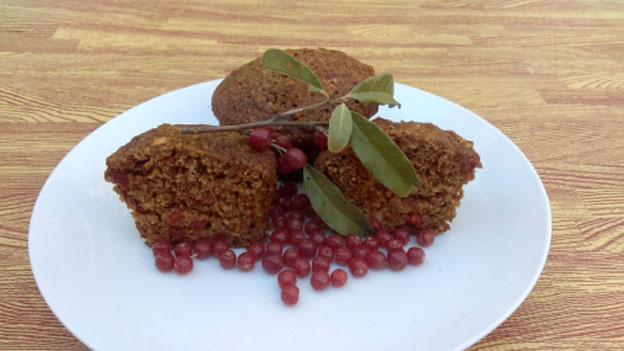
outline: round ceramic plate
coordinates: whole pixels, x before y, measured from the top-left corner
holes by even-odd
[[[465,187],[465,194],[451,230],[437,237],[434,245],[426,249],[427,259],[423,265],[398,272],[389,271],[371,272],[363,278],[351,278],[344,287],[315,292],[307,280],[299,280],[300,302],[290,308],[281,303],[276,277],[266,274],[258,264],[252,272],[224,271],[215,259],[197,260],[193,271],[185,276],[161,273],[155,269],[151,252],[142,242],[129,212],[103,177],[106,157],[137,134],[164,123],[217,123],[210,109],[210,98],[219,81],[211,81],[172,92],[138,105],[98,128],[75,147],[54,170],[39,194],[30,222],[29,251],[33,273],[42,295],[59,320],[78,338],[91,348],[101,350],[155,350],[192,349],[221,350],[459,350],[474,343],[498,326],[521,304],[535,284],[545,263],[551,236],[551,218],[548,198],[537,173],[522,152],[502,133],[477,115],[440,97],[400,84],[396,85],[396,99],[402,103],[402,109],[380,109],[378,115],[395,120],[431,122],[473,141],[483,163],[474,180]]]

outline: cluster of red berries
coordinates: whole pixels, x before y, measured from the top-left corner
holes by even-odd
[[[277,168],[279,173],[284,174],[288,174],[295,170],[302,169],[307,161],[307,155],[300,149],[292,146],[292,142],[290,138],[280,133],[273,132],[271,128],[267,127],[257,127],[252,129],[249,135],[249,142],[251,147],[258,151],[264,151],[270,148],[272,144],[276,146],[281,154],[278,160],[278,164]],[[321,131],[317,131],[314,135],[314,141],[316,146],[322,150],[327,149],[327,135]]]
[[[300,296],[296,281],[310,275],[310,284],[316,291],[322,291],[330,285],[340,287],[346,284],[348,276],[344,269],[338,268],[331,271],[332,263],[348,268],[352,277],[360,278],[366,275],[369,270],[380,270],[386,268],[397,271],[409,265],[418,266],[425,260],[425,253],[422,248],[413,246],[406,250],[405,246],[410,242],[411,235],[407,227],[399,227],[391,233],[383,229],[378,221],[370,221],[376,231],[376,235],[362,239],[356,235],[344,237],[334,233],[327,236],[324,231],[326,225],[315,213],[306,195],[297,193],[297,185],[293,182],[284,182],[278,190],[272,204],[271,217],[274,228],[267,243],[253,242],[246,251],[237,256],[225,239],[221,237],[214,239],[200,239],[192,244],[186,241],[179,242],[172,248],[168,240],[157,240],[152,246],[156,267],[163,272],[174,270],[180,274],[189,273],[193,267],[193,257],[203,259],[213,256],[218,259],[222,268],[231,269],[235,267],[245,272],[253,270],[257,260],[268,274],[278,274],[277,280],[281,289],[281,299],[286,305],[296,304]],[[425,247],[433,243],[435,236],[431,230],[422,230],[416,234],[416,240],[419,245]]]

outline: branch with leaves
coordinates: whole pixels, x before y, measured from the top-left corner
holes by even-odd
[[[349,110],[345,102],[351,99],[364,103],[373,103],[392,107],[401,105],[394,99],[394,84],[392,74],[382,74],[370,77],[359,83],[347,95],[332,99],[323,88],[321,80],[304,64],[286,52],[278,49],[269,49],[263,54],[262,67],[263,71],[274,71],[291,77],[307,84],[309,91],[324,95],[325,99],[321,102],[277,114],[266,120],[242,124],[225,126],[206,126],[182,129],[182,133],[205,133],[221,131],[237,131],[243,133],[252,128],[267,126],[311,127],[328,126],[328,151],[336,154],[346,149],[349,144],[366,169],[383,185],[400,197],[408,197],[414,188],[421,184],[413,165],[392,139],[375,124],[357,112]],[[304,165],[303,180],[305,191],[314,209],[327,225],[342,235],[356,234],[361,235],[373,234],[373,228],[361,210],[347,200],[338,187],[322,173],[309,164]],[[294,121],[288,118],[295,114],[323,106],[338,104],[333,110],[329,121]]]

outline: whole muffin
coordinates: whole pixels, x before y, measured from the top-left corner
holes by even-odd
[[[475,168],[481,167],[480,157],[473,148],[473,143],[462,138],[452,131],[445,131],[430,123],[404,122],[396,123],[382,118],[378,118],[373,121],[390,136],[413,164],[422,182],[408,197],[401,198],[385,187],[368,172],[351,148],[336,154],[324,151],[316,159],[315,166],[339,187],[346,197],[370,218],[378,221],[388,230],[392,230],[411,221],[419,229],[430,229],[437,233],[450,229],[449,223],[455,216],[463,194],[462,187],[475,177]]]
[[[275,157],[272,151],[258,152],[251,148],[247,139],[236,132],[223,132],[204,134],[184,134],[179,130],[186,126],[165,124],[137,136],[113,154],[107,158],[106,180],[115,184],[114,189],[131,210],[138,230],[149,246],[157,239],[168,239],[174,243],[183,240],[193,241],[201,237],[223,236],[234,246],[246,246],[255,240],[264,240],[269,226],[268,213],[277,178]]]
[[[306,84],[295,79],[276,72],[262,72],[261,66],[262,56],[232,71],[216,89],[212,98],[212,110],[222,126],[265,120],[279,113],[320,102],[325,98],[322,94],[309,91]],[[363,80],[375,74],[373,67],[362,63],[340,51],[324,49],[304,49],[285,50],[290,54],[308,66],[321,80],[324,89],[333,99],[345,95],[356,85]],[[314,149],[313,138],[314,128],[274,128],[291,138],[294,146],[310,154]],[[329,120],[333,106],[328,105],[291,116],[293,120],[309,121],[314,120]],[[347,104],[350,109],[358,112],[367,117],[374,115],[379,107],[375,104],[365,104],[350,100]]]

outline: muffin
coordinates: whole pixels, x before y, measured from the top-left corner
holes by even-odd
[[[135,137],[106,160],[107,168],[104,179],[115,184],[114,189],[131,210],[138,230],[149,246],[157,239],[168,239],[174,243],[184,240],[193,241],[199,238],[218,236],[223,236],[234,246],[246,246],[254,241],[266,239],[266,231],[269,227],[268,214],[277,178],[275,157],[273,151],[257,152],[251,148],[247,139],[237,132],[218,132],[206,134],[183,134],[180,129],[185,126],[164,124]]]
[[[324,96],[316,92],[310,92],[306,84],[295,79],[276,72],[262,71],[262,56],[232,71],[220,84],[215,91],[212,98],[212,110],[222,126],[266,120],[276,114],[323,101]],[[292,49],[286,51],[307,66],[319,77],[324,89],[332,99],[345,95],[356,85],[363,80],[375,74],[373,67],[362,63],[340,51],[318,48],[320,49]],[[291,138],[294,147],[300,148],[309,154],[314,154],[313,128],[283,127],[274,129]],[[305,121],[328,120],[335,105],[327,105],[290,116],[294,120]],[[351,99],[346,105],[352,110],[356,111],[367,117],[373,116],[379,107],[375,104],[365,104]]]
[[[408,197],[401,198],[385,187],[370,174],[350,148],[336,154],[325,151],[318,156],[314,165],[341,189],[347,199],[362,210],[372,220],[376,220],[388,231],[407,223],[411,223],[419,229],[429,229],[439,234],[450,228],[449,222],[455,217],[457,208],[463,195],[462,186],[475,178],[475,169],[482,167],[479,156],[473,148],[473,143],[462,138],[452,131],[445,131],[430,123],[403,122],[397,123],[381,118],[373,120],[384,132],[390,136],[413,164],[421,180],[421,185],[415,188]]]

